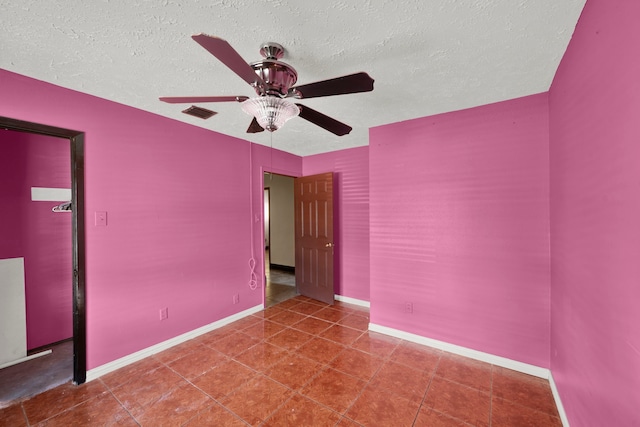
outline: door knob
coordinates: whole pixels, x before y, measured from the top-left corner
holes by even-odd
[[[330,242],[331,243],[327,243],[326,242],[325,247],[333,247],[334,245],[334,244]]]

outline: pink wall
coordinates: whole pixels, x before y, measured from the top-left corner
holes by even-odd
[[[548,123],[547,94],[539,94],[515,100],[373,128],[370,133],[371,322],[377,324],[543,367],[549,367],[549,222],[548,199]],[[407,301],[413,304],[413,313],[404,313]]]
[[[336,181],[335,190],[334,238],[336,245],[335,255],[336,261],[334,272],[335,278],[335,292],[339,295],[366,301],[370,300],[369,285],[369,147],[364,147],[355,148],[311,156],[303,158],[303,175],[310,175],[328,172],[334,172]]]
[[[272,159],[257,148],[253,164],[253,187],[250,193],[250,143],[121,105],[0,70],[0,115],[17,119],[84,131],[86,158],[87,270],[87,364],[92,368],[262,303],[263,297],[261,273],[257,275],[259,287],[254,291],[250,289],[251,227],[254,226],[254,240],[261,249],[261,222],[251,217],[251,204],[257,207],[256,211],[259,216],[262,208],[261,167]],[[302,158],[283,153],[273,156],[279,167],[300,174]],[[95,226],[93,220],[95,211],[107,211],[107,227]],[[159,321],[159,309],[168,307],[169,319]],[[240,304],[232,304],[233,294],[240,294]],[[259,267],[262,263],[261,250],[256,255]],[[209,125],[215,127],[215,118]]]
[[[16,141],[20,133],[6,130],[0,130],[0,146],[1,150],[0,161],[0,234],[0,258],[4,259],[24,256],[25,239],[23,239],[23,231],[26,227],[26,219],[22,212],[23,207],[31,197],[24,171],[27,167],[27,145],[26,140]],[[17,173],[18,169],[22,173]],[[21,143],[13,143],[14,141]]]
[[[4,130],[0,130],[0,233],[0,258],[25,257],[25,286],[27,329],[27,348],[31,349],[72,337],[72,302],[71,215],[67,213],[54,213],[51,209],[59,202],[31,201],[31,187],[71,188],[70,140]]]
[[[640,3],[632,0],[616,1],[588,0],[550,91],[551,253],[551,369],[571,426],[640,426],[640,262],[640,58],[638,51],[640,32],[637,19],[640,15]]]

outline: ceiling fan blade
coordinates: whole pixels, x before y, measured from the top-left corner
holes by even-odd
[[[331,79],[290,88],[286,97],[294,97],[300,99],[355,93],[372,91],[374,81],[366,72],[362,72],[353,74]]]
[[[264,81],[258,76],[254,70],[238,53],[228,42],[220,38],[204,34],[192,35],[193,39],[244,80],[252,86],[263,85]]]
[[[247,133],[257,133],[265,131],[263,130],[265,129],[261,127],[257,121],[255,117],[254,117],[248,129],[247,128]]]
[[[319,112],[303,105],[296,104],[300,110],[299,117],[300,117],[327,130],[328,131],[333,133],[338,136],[342,136],[348,134],[353,128]]]
[[[192,97],[160,97],[159,100],[169,103],[196,103],[219,102],[231,102],[233,101],[242,102],[250,98],[243,96],[194,96]]]

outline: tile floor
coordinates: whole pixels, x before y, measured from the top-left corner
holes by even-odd
[[[65,384],[0,411],[0,426],[138,425],[149,426],[425,426],[561,426],[548,382],[544,380],[391,337],[367,331],[368,310],[340,302],[330,306],[299,296],[79,386]]]

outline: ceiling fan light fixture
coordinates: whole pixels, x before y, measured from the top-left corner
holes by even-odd
[[[270,132],[274,132],[280,128],[290,119],[299,115],[300,111],[298,107],[293,103],[276,96],[261,96],[246,100],[241,103],[241,107],[245,113],[255,117],[259,125]]]

